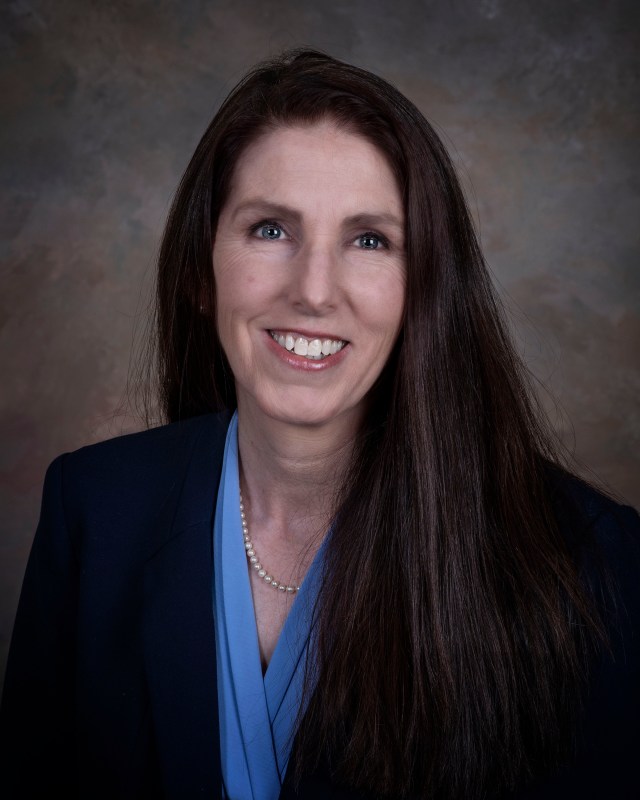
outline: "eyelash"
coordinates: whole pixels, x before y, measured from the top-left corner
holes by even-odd
[[[250,226],[249,231],[250,235],[254,235],[262,228],[271,226],[276,227],[283,231],[286,235],[286,228],[275,220],[268,220],[263,220]],[[388,250],[390,247],[390,243],[387,237],[380,233],[374,230],[367,230],[355,237],[358,239],[369,236],[378,239],[379,245]],[[368,248],[361,248],[364,249],[370,249]],[[374,249],[378,248],[370,248]]]
[[[286,230],[283,225],[274,220],[267,219],[259,222],[250,226],[249,230],[249,234],[252,235],[256,234],[260,229],[267,227],[276,227],[280,229],[286,233]]]
[[[367,230],[361,234],[356,238],[360,238],[370,236],[377,239],[380,245],[385,249],[390,249],[390,243],[388,239],[384,235],[373,230]],[[367,249],[366,247],[361,249]]]

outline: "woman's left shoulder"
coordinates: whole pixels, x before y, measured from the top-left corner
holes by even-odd
[[[595,487],[576,475],[556,466],[550,466],[547,471],[551,500],[561,531],[571,545],[592,546],[612,557],[620,558],[626,555],[640,562],[640,517],[636,509]]]

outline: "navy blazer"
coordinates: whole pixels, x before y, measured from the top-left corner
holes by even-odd
[[[41,517],[27,568],[9,655],[0,723],[0,784],[4,797],[27,798],[61,794],[66,798],[220,798],[220,776],[215,644],[212,605],[212,523],[229,415],[209,415],[108,441],[56,458],[46,475]],[[612,653],[601,659],[593,674],[578,757],[562,771],[508,795],[523,800],[563,798],[640,798],[637,766],[640,747],[640,651],[637,628],[640,617],[640,528],[638,515],[576,482],[569,489],[589,517],[598,544],[619,586],[620,604],[612,633]],[[362,797],[334,784],[323,766],[296,789],[287,777],[280,799]]]

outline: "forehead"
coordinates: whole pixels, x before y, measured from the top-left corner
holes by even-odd
[[[243,201],[252,194],[277,193],[279,202],[319,202],[324,198],[334,203],[340,200],[363,201],[368,197],[384,203],[398,213],[401,208],[401,197],[393,172],[384,153],[363,136],[340,127],[330,120],[309,125],[283,126],[268,130],[251,143],[240,156],[232,177],[228,205]]]

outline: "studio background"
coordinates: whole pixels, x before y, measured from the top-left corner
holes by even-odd
[[[154,259],[170,200],[189,158],[220,101],[251,64],[286,47],[311,45],[387,77],[416,103],[441,134],[459,168],[491,269],[507,306],[517,345],[542,387],[543,402],[586,476],[594,474],[621,498],[640,506],[640,338],[638,244],[640,212],[639,132],[640,6],[633,0],[462,0],[352,1],[282,0],[275,2],[180,0],[94,2],[11,0],[0,11],[1,276],[0,303],[0,669],[2,675],[21,581],[37,519],[45,468],[56,454],[142,426],[127,406],[126,388],[131,354],[140,344],[153,282]]]

